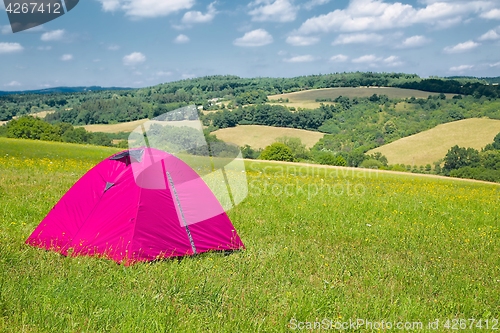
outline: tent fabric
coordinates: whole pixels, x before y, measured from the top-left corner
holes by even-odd
[[[165,152],[150,148],[142,148],[116,154],[98,164],[73,185],[42,221],[26,241],[29,245],[59,252],[64,255],[102,256],[127,265],[137,261],[150,261],[156,259],[189,255],[215,250],[230,250],[243,249],[244,246],[230,220],[211,190],[194,170],[178,158]],[[170,185],[167,177],[171,178]]]

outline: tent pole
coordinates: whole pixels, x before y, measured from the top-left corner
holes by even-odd
[[[197,254],[196,248],[191,234],[183,212],[177,192],[173,182],[173,180],[169,172],[168,171],[166,172],[168,179],[168,180],[173,191],[176,201],[178,207],[180,212],[182,221],[184,226],[192,248],[193,254]]]

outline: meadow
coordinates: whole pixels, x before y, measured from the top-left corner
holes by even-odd
[[[398,140],[383,146],[370,150],[367,154],[379,152],[386,156],[390,164],[421,165],[432,164],[437,161],[444,158],[449,149],[456,144],[462,147],[470,147],[479,150],[488,144],[493,142],[494,137],[500,132],[500,120],[489,119],[485,118],[471,118],[439,125],[429,130],[407,137]]]
[[[331,99],[333,100],[341,96],[352,98],[357,97],[369,97],[374,94],[381,95],[386,95],[391,99],[402,99],[414,97],[417,98],[426,98],[430,95],[438,95],[440,94],[417,90],[387,87],[345,87],[341,88],[330,88],[314,89],[290,93],[268,96],[270,102],[275,103],[280,99],[284,100],[288,99],[288,102],[280,102],[279,104],[297,108],[314,109],[320,107],[320,102],[316,102],[316,99]],[[455,95],[451,94],[444,94],[450,99]],[[332,104],[329,102],[322,102],[325,104]]]
[[[68,188],[91,167],[117,150],[89,146],[6,139],[0,139],[0,332],[287,332],[319,322],[324,325],[364,320],[366,324],[347,331],[378,331],[372,323],[423,323],[424,327],[439,318],[439,331],[452,331],[454,319],[475,319],[474,326],[481,320],[483,328],[473,327],[469,331],[484,331],[487,319],[490,330],[500,315],[500,186],[462,180],[436,178],[340,168],[330,168],[247,161],[249,196],[229,214],[247,249],[227,255],[210,253],[178,260],[168,260],[125,267],[107,260],[87,257],[70,258],[24,245],[24,241]],[[449,330],[444,326],[449,318]]]
[[[82,126],[86,131],[93,132],[116,133],[125,132],[131,132],[135,130],[139,126],[143,124],[150,119],[142,119],[140,120],[132,121],[113,124],[98,124],[88,125]]]

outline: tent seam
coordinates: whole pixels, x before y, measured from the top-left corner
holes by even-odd
[[[136,206],[136,210],[134,220],[134,226],[130,239],[128,246],[130,246],[132,249],[132,243],[134,240],[135,235],[137,227],[137,219],[142,196],[143,188],[136,184],[139,188],[139,192],[138,201]],[[125,250],[128,251],[128,249]]]

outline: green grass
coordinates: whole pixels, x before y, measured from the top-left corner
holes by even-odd
[[[247,249],[227,256],[211,253],[189,258],[123,267],[107,260],[81,257],[69,258],[24,245],[24,241],[66,190],[94,164],[112,153],[106,149],[2,139],[0,145],[0,332],[288,332],[291,318],[301,321],[365,319],[375,321],[425,321],[458,318],[494,319],[500,317],[500,233],[500,186],[462,181],[329,168],[318,168],[248,161],[249,197],[229,214]]]

